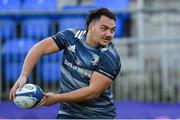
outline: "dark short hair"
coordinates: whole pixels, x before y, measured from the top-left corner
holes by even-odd
[[[116,17],[115,16],[109,9],[105,8],[100,8],[98,9],[90,10],[90,12],[87,18],[86,25],[86,29],[88,30],[89,25],[92,21],[97,20],[98,20],[102,17],[100,16],[105,16],[109,18],[114,20],[115,21],[116,21]]]

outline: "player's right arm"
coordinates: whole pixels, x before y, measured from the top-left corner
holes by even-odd
[[[52,38],[53,37],[49,37],[45,39],[34,45],[29,51],[24,61],[24,62],[21,74],[16,82],[10,91],[10,98],[11,100],[15,98],[15,93],[17,89],[21,89],[27,81],[27,78],[30,74],[32,70],[38,61],[41,56],[44,55],[52,53],[58,51],[59,49],[58,47]]]

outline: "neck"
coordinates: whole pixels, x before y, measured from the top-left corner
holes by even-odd
[[[95,48],[97,47],[97,45],[94,40],[93,37],[93,36],[89,31],[87,34],[86,41],[89,46]]]

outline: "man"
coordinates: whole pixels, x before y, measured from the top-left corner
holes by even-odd
[[[26,83],[27,79],[33,68],[39,59],[43,55],[48,54],[62,50],[64,50],[63,60],[61,69],[60,90],[60,94],[50,93],[45,93],[45,97],[40,104],[40,106],[50,106],[57,103],[60,103],[60,107],[57,118],[87,118],[91,119],[102,118],[110,119],[116,117],[115,109],[113,101],[112,88],[112,83],[115,79],[120,70],[121,65],[120,63],[120,59],[112,43],[111,42],[114,36],[116,26],[115,21],[116,19],[112,12],[105,8],[99,8],[101,9],[92,10],[89,15],[87,19],[87,31],[79,29],[69,29],[62,31],[51,37],[45,39],[41,41],[32,47],[28,53],[25,59],[21,75],[15,84],[12,88],[10,92],[10,99],[15,98],[15,91],[20,88]]]

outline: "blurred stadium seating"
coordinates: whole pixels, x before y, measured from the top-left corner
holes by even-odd
[[[59,20],[58,23],[58,30],[62,30],[68,28],[74,27],[77,28],[81,28],[86,29],[86,25],[85,27],[86,22],[86,18],[87,14],[83,14],[81,13],[79,14],[63,14]],[[62,10],[65,11],[72,11],[78,13],[78,12],[87,11],[93,8],[95,8],[95,6],[93,5],[66,5],[62,7]]]
[[[47,56],[43,56],[38,66],[38,73],[41,80],[46,83],[50,83],[57,84],[61,75],[60,72],[62,57],[63,51],[60,52],[56,53],[54,53],[52,54]],[[49,72],[52,71],[54,72]]]
[[[55,11],[56,9],[57,0],[51,0],[51,2],[48,1],[50,0],[24,0],[22,7],[23,10],[35,11],[39,12],[38,11],[46,10],[44,11]]]
[[[22,0],[13,0],[15,1],[9,0],[1,0],[0,3],[0,10],[4,11],[2,12],[9,11],[17,11],[21,10],[21,6]]]
[[[45,19],[42,18],[38,19],[34,19],[28,18],[30,19],[23,20],[22,23],[22,28],[23,34],[22,36],[26,38],[32,38],[38,40],[40,40],[49,36],[51,31],[51,21],[47,19],[43,18]]]
[[[58,27],[59,31],[65,29],[73,27],[78,28],[84,28],[85,30],[85,17],[86,19],[85,15],[62,15],[62,16],[58,22]]]
[[[7,40],[14,38],[16,35],[16,31],[15,33],[17,25],[15,21],[11,19],[4,19],[6,20],[1,20],[0,23],[0,30],[1,40],[2,44]]]
[[[0,26],[0,32],[2,45],[5,41],[6,40],[11,39],[15,37],[16,37],[16,32],[15,32],[17,27],[17,23],[15,19],[14,21],[11,16],[3,16],[1,17]],[[1,0],[0,3],[0,9],[2,13],[6,13],[7,11],[7,13],[15,11],[17,12],[21,10],[21,0],[13,0],[15,1],[7,0]],[[16,18],[15,16],[14,18]]]
[[[3,45],[2,50],[2,66],[3,70],[2,77],[4,82],[6,81],[10,81],[14,83],[18,78],[21,72],[23,62],[28,51],[35,43],[34,40],[28,39],[13,39],[8,41]]]
[[[42,65],[40,71],[39,69],[40,73],[41,79],[43,82],[48,82],[49,81],[51,83],[58,83],[58,81],[60,78],[61,77],[60,72],[60,63],[61,61],[53,63],[51,63],[48,62],[40,64]],[[55,71],[52,73],[48,71],[50,71]]]
[[[103,0],[94,0],[95,2],[93,3],[97,6],[95,7],[106,7],[112,10],[123,10],[127,9],[130,1],[128,0],[122,0],[118,1],[120,0],[116,0],[106,1],[106,2]]]
[[[38,40],[40,40],[44,38],[49,36],[51,31],[51,22],[48,17],[43,16],[34,18],[34,16],[32,17],[27,17],[25,16],[22,22],[22,27],[23,35],[21,36],[28,38],[32,38]],[[45,12],[52,11],[56,11],[56,8],[57,0],[51,0],[51,2],[48,1],[50,0],[24,0],[22,6],[22,10],[27,11],[34,13],[34,12],[38,12],[47,11]]]

